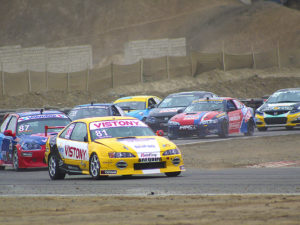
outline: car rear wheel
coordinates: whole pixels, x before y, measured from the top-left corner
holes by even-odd
[[[221,129],[219,135],[219,137],[223,138],[227,138],[228,136],[228,122],[224,120],[223,120],[221,125]]]
[[[13,154],[13,167],[15,171],[19,171],[20,170],[19,166],[19,162],[18,153],[17,149],[14,149]]]
[[[90,165],[89,169],[90,171],[90,175],[91,175],[93,179],[100,179],[100,162],[98,157],[97,154],[93,153],[90,159]]]
[[[257,127],[258,131],[267,131],[267,127]]]
[[[247,124],[247,132],[243,134],[246,136],[253,136],[255,127],[253,120],[249,120]]]
[[[56,155],[52,154],[49,156],[48,165],[48,169],[49,175],[52,180],[64,179],[65,177],[65,173],[60,170],[58,166],[58,159]]]
[[[0,166],[0,170],[5,170],[5,166]]]
[[[179,172],[169,172],[165,173],[166,176],[171,177],[175,177],[181,174],[181,171],[177,171]]]

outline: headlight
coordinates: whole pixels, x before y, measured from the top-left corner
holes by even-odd
[[[172,155],[180,154],[180,153],[178,149],[169,149],[171,150],[166,150],[163,154],[163,156]]]
[[[214,124],[218,123],[218,120],[216,119],[212,119],[214,120],[208,120],[200,121],[200,124]]]
[[[127,152],[111,152],[109,153],[108,154],[109,158],[133,158],[136,156],[132,154],[133,153]]]
[[[40,144],[39,144],[35,142],[24,142],[21,144],[21,148],[24,150],[40,150],[41,148]]]
[[[155,117],[147,117],[146,122],[151,123],[155,123],[156,119]]]
[[[178,125],[179,127],[180,123],[178,122],[169,120],[168,123],[170,125]]]

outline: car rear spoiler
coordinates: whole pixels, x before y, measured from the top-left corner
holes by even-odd
[[[51,129],[65,128],[65,126],[45,126],[45,137],[47,137],[48,130]]]

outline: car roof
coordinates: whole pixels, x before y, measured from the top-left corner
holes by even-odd
[[[133,99],[145,100],[149,98],[158,98],[160,97],[149,95],[139,95],[135,96],[130,96],[122,97],[116,100],[115,102],[120,101],[124,101],[128,100]]]
[[[235,98],[227,97],[212,97],[214,98],[202,99],[198,99],[193,101],[193,103],[199,102],[202,101],[218,101],[231,100]]]
[[[167,97],[179,95],[187,95],[196,94],[194,95],[201,94],[209,93],[214,94],[212,92],[206,91],[190,91],[188,92],[181,92],[169,94]]]
[[[12,114],[16,114],[20,116],[21,117],[32,116],[36,115],[40,115],[44,114],[42,115],[56,114],[60,114],[64,115],[66,114],[60,111],[54,110],[45,110],[44,112],[43,110],[41,114],[41,111],[34,111],[18,112]]]
[[[300,88],[287,88],[285,89],[280,89],[276,91],[275,90],[275,94],[277,92],[292,91],[300,91]]]
[[[129,120],[133,119],[134,120],[138,120],[138,119],[134,117],[124,116],[106,116],[104,117],[95,117],[85,118],[72,121],[75,122],[81,122],[90,123],[95,121],[99,121],[116,120],[125,120],[129,119]]]
[[[85,104],[74,106],[73,109],[76,108],[78,108],[90,106],[110,106],[115,104],[112,103],[88,103],[90,104]]]

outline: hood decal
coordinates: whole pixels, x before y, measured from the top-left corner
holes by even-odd
[[[158,143],[155,138],[136,138],[134,139],[123,139],[117,140],[121,143],[131,148],[135,151],[137,152],[139,158],[159,157],[160,157],[160,148]]]

